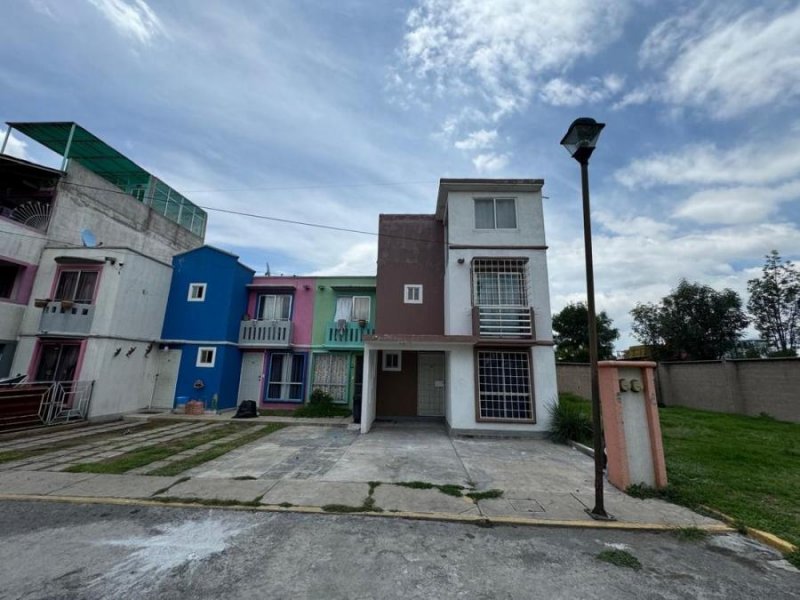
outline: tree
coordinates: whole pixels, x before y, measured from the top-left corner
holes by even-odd
[[[556,357],[557,361],[576,362],[589,362],[588,311],[585,303],[570,303],[553,317],[554,340],[556,344]],[[602,310],[596,317],[598,340],[598,359],[603,360],[613,358],[613,343],[619,336],[619,331],[612,327],[612,319]]]
[[[658,303],[637,304],[631,312],[633,319],[633,334],[640,342],[656,347],[659,358],[687,360],[719,359],[734,348],[749,320],[742,310],[742,300],[735,291],[728,289],[718,292],[709,286],[687,282],[684,278],[672,292]]]
[[[762,269],[762,277],[748,280],[748,291],[750,295],[748,309],[753,318],[753,324],[762,336],[780,355],[793,356],[800,341],[800,273],[790,261],[781,262],[781,255],[774,249],[770,254],[765,256],[765,263]]]

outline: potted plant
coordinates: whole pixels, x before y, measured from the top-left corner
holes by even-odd
[[[62,309],[71,309],[74,305],[74,301],[72,300],[61,300],[61,305]]]
[[[38,308],[44,308],[49,304],[50,300],[49,298],[38,298],[34,300],[34,306]]]
[[[358,322],[359,327],[361,328],[365,328],[367,324],[367,320],[365,319],[359,319]]]

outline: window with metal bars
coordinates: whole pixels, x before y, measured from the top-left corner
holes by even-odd
[[[474,258],[472,264],[473,306],[516,306],[521,307],[528,306],[527,279],[527,259],[511,258]]]
[[[479,420],[534,421],[533,401],[529,363],[530,355],[525,351],[513,351],[481,350],[477,353]]]

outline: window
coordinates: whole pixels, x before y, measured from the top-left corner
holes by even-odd
[[[371,305],[371,298],[368,296],[340,296],[337,299],[334,321],[358,321],[362,320],[366,321],[370,321]]]
[[[256,310],[256,320],[290,320],[291,316],[292,296],[288,294],[280,295],[267,294],[267,295],[259,295]]]
[[[515,199],[511,198],[475,198],[475,229],[514,229],[517,227],[516,220],[516,214]]]
[[[60,272],[59,278],[55,294],[55,300],[60,301],[71,301],[82,304],[92,304],[98,275],[98,271],[94,270],[90,271],[80,270],[65,270]]]
[[[527,294],[526,259],[487,259],[475,258],[472,266],[473,282],[473,306],[514,306],[523,307],[528,305]]]
[[[534,420],[529,365],[529,353],[525,351],[477,351],[479,420],[526,421],[530,422]]]
[[[314,355],[314,389],[320,389],[330,394],[333,398],[334,402],[343,403],[347,403],[347,387],[349,376],[349,356],[346,354],[339,354],[333,353],[325,354],[321,353]]]
[[[7,299],[11,299],[14,294],[15,284],[21,268],[17,265],[0,261],[0,298]]]
[[[203,283],[191,283],[189,287],[189,292],[187,300],[195,302],[202,302],[205,300],[207,284]]]
[[[198,347],[196,366],[198,367],[211,368],[215,366],[216,348],[214,347]]]
[[[305,355],[301,354],[275,353],[270,355],[270,366],[267,389],[267,401],[303,402],[303,388],[305,364]]]
[[[409,284],[404,286],[404,302],[412,304],[423,304],[423,286],[419,284]]]
[[[80,351],[80,344],[73,342],[46,342],[41,345],[35,377],[36,381],[48,382],[53,381],[72,381],[75,377]]]
[[[382,366],[384,371],[401,371],[401,361],[402,353],[399,351],[383,351],[383,364]]]

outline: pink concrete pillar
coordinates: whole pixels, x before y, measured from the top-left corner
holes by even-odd
[[[608,466],[608,479],[616,487],[623,490],[633,484],[644,484],[651,487],[660,488],[666,486],[667,479],[654,379],[655,362],[631,361],[601,361],[599,365],[600,396]]]

